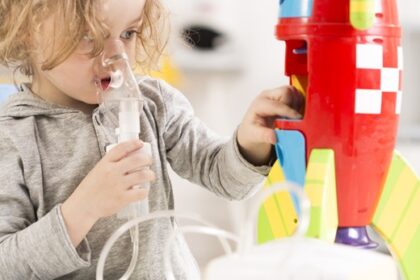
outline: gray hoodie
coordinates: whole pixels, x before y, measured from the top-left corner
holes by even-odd
[[[116,139],[103,128],[107,121],[97,108],[91,115],[77,110],[49,103],[32,94],[25,84],[20,91],[4,103],[0,111],[0,279],[94,279],[97,262],[102,248],[109,237],[123,222],[114,216],[101,219],[97,222],[77,249],[71,244],[60,210],[61,203],[67,199],[87,174],[103,156],[105,147]],[[174,209],[173,193],[168,173],[167,162],[181,176],[204,187],[220,196],[230,199],[240,199],[249,194],[268,172],[269,166],[254,167],[239,154],[235,135],[228,141],[221,140],[193,115],[192,108],[184,96],[166,83],[143,76],[138,83],[146,100],[141,120],[141,140],[152,143],[154,159],[152,167],[158,178],[151,186],[149,201],[151,211]],[[164,279],[163,268],[163,247],[175,225],[171,219],[159,219],[140,226],[140,255],[133,279]],[[131,240],[127,233],[116,243],[107,260],[105,274],[107,279],[118,279],[127,268],[131,257]],[[177,279],[184,279],[189,266],[182,261],[191,257],[183,240],[176,241],[174,263]]]

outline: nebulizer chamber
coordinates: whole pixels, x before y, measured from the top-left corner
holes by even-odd
[[[103,54],[99,56],[96,64],[97,78],[96,83],[99,90],[101,102],[100,105],[100,111],[103,118],[103,126],[106,131],[110,145],[107,146],[107,152],[113,148],[116,144],[135,139],[139,139],[140,129],[140,115],[143,109],[143,103],[144,101],[137,82],[132,70],[128,56],[125,51],[124,46],[119,40],[111,40],[105,44]],[[147,197],[146,199],[130,204],[119,212],[117,216],[122,219],[128,219],[149,213],[149,205]],[[150,143],[144,143],[144,146],[136,153],[151,155],[151,147]],[[151,183],[147,182],[134,188],[142,188],[149,189]],[[114,116],[118,117],[117,121]],[[115,139],[112,135],[116,136]]]

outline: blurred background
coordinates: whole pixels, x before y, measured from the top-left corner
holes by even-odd
[[[240,122],[251,101],[263,90],[287,84],[289,80],[283,76],[284,56],[284,44],[276,40],[274,33],[278,12],[278,1],[234,0],[225,1],[219,0],[178,0],[174,1],[164,0],[170,12],[172,27],[172,36],[167,53],[171,63],[164,67],[171,82],[183,92],[193,105],[196,115],[200,118],[211,128],[222,136],[230,137]],[[420,2],[415,0],[399,1],[400,20],[404,30],[403,40],[404,54],[404,93],[400,126],[398,138],[398,148],[413,166],[415,170],[420,171],[420,102],[417,95],[420,91],[420,10]],[[219,198],[198,186],[180,178],[172,172],[173,185],[175,190],[176,208],[182,212],[193,212],[198,214],[222,228],[236,232],[240,230],[246,216],[248,202],[229,202]],[[193,236],[187,237],[200,266],[204,266],[211,259],[223,253],[217,241],[209,237]],[[196,40],[195,34],[202,34],[197,48],[193,49],[189,43],[180,39],[181,34],[189,32],[191,40]],[[0,83],[10,83],[9,74],[5,69],[0,69]],[[0,85],[0,98],[8,88]]]

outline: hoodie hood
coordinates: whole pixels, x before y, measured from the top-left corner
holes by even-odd
[[[80,111],[76,109],[63,106],[51,103],[42,99],[36,95],[32,93],[30,89],[28,84],[22,84],[19,89],[17,93],[13,94],[0,105],[0,118],[7,117],[19,117],[17,118],[25,117],[41,115],[48,116],[64,114],[73,113],[80,113]]]

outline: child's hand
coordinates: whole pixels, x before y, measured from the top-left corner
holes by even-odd
[[[143,146],[143,142],[136,140],[119,144],[106,154],[89,173],[80,184],[74,192],[63,204],[61,210],[69,232],[70,237],[75,245],[79,243],[98,219],[115,214],[121,209],[130,203],[146,198],[148,194],[148,190],[140,188],[138,189],[131,187],[155,180],[155,173],[149,169],[143,169],[152,164],[152,158],[146,155],[137,153]],[[85,221],[85,226],[81,225],[81,219]]]
[[[131,141],[119,144],[107,153],[103,158],[91,171],[80,184],[75,192],[75,196],[79,199],[80,207],[85,207],[88,214],[95,218],[100,218],[113,215],[129,203],[144,199],[148,195],[148,191],[142,188],[136,189],[131,187],[155,180],[155,175],[153,171],[144,168],[152,164],[152,158],[149,156],[135,153],[144,146],[140,140],[136,141]]]
[[[274,120],[279,117],[298,118],[302,118],[301,114],[297,112],[302,109],[304,103],[304,99],[303,95],[299,93],[292,87],[288,86],[284,86],[276,89],[264,91],[253,101],[246,114],[238,130],[237,139],[241,152],[247,160],[256,165],[262,165],[267,163],[270,158],[272,148],[272,144],[276,144],[276,138],[274,128]]]

